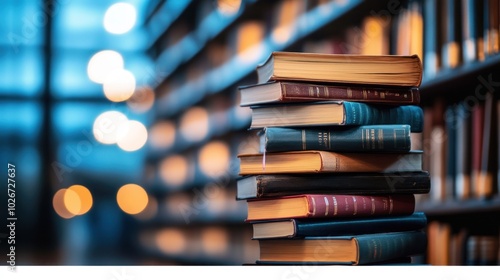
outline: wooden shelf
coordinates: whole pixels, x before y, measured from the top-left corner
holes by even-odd
[[[480,89],[479,93],[482,97],[488,86],[484,83],[488,83],[490,78],[490,86],[494,89],[500,85],[500,54],[496,54],[487,57],[482,61],[471,62],[452,69],[445,69],[438,72],[435,77],[424,79],[420,88],[422,95],[422,99],[425,101],[429,101],[438,96],[455,95],[451,97],[463,97],[462,94],[452,94],[455,92],[466,92],[466,95],[476,94],[476,88]],[[446,88],[446,92],[443,92],[443,88]],[[489,78],[490,74],[493,77]]]

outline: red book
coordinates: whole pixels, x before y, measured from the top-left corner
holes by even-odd
[[[257,84],[239,87],[239,91],[241,98],[240,106],[248,106],[277,103],[307,102],[322,101],[332,101],[341,100],[392,105],[416,105],[420,103],[420,93],[418,87],[381,87],[354,85],[327,84],[287,81],[276,81],[263,84]]]
[[[252,221],[291,218],[309,218],[356,217],[409,215],[413,213],[415,208],[415,198],[413,194],[388,195],[343,195],[321,194],[304,194],[302,195],[285,196],[271,199],[259,199],[247,200],[248,212],[246,221]]]

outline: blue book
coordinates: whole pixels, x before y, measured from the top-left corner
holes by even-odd
[[[286,238],[304,238],[310,236],[328,236],[353,235],[379,233],[401,231],[420,230],[425,228],[427,224],[427,220],[426,215],[422,212],[414,212],[413,214],[396,217],[391,216],[389,217],[363,218],[331,219],[290,219],[270,221],[262,221],[252,223],[253,231],[253,239]]]
[[[293,103],[252,107],[251,122],[250,129],[261,129],[265,127],[299,127],[322,126],[353,126],[383,124],[402,124],[409,125],[412,132],[422,132],[423,128],[423,112],[422,108],[416,105],[405,105],[395,106],[368,104],[359,102],[339,101],[332,101],[330,102],[321,102],[303,103],[297,104]]]
[[[397,125],[389,125],[338,126],[302,128],[280,127],[268,127],[263,129],[260,134],[261,152],[274,152],[300,150],[320,150],[342,152],[398,152],[409,151],[411,148],[411,127],[405,124]]]

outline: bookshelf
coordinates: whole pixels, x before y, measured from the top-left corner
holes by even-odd
[[[239,107],[237,86],[254,83],[256,77],[253,69],[275,50],[379,54],[420,54],[424,68],[424,80],[421,87],[423,107],[426,113],[427,126],[417,138],[427,154],[424,166],[433,176],[433,188],[439,190],[419,198],[417,209],[425,212],[430,221],[447,224],[456,231],[460,228],[478,227],[498,235],[500,222],[488,218],[489,226],[476,220],[500,214],[498,175],[498,151],[492,150],[488,163],[489,192],[485,195],[458,195],[456,179],[460,175],[450,163],[453,155],[468,153],[469,158],[461,159],[472,162],[472,146],[450,149],[458,138],[456,131],[447,128],[445,112],[455,104],[470,104],[468,113],[472,116],[473,105],[484,104],[484,89],[493,93],[494,113],[499,105],[498,97],[500,56],[498,45],[498,8],[498,1],[442,1],[438,6],[434,1],[420,0],[396,1],[329,0],[303,1],[223,1],[151,1],[146,27],[150,32],[151,43],[149,53],[156,63],[155,76],[150,82],[156,94],[155,113],[150,130],[149,150],[143,174],[157,209],[154,217],[139,222],[139,233],[156,237],[162,229],[170,229],[173,235],[189,236],[193,248],[178,251],[160,250],[157,243],[140,242],[139,247],[159,262],[194,264],[242,264],[254,258],[256,243],[247,240],[251,229],[244,222],[246,207],[234,199],[235,185],[238,170],[236,154],[258,149],[258,138],[246,129],[250,120],[248,111]],[[226,250],[217,251],[217,255],[201,250],[203,239],[199,233],[214,228],[226,238]],[[493,142],[481,140],[481,146],[498,147],[498,115],[491,113],[489,134]],[[451,10],[465,22],[449,30]],[[435,255],[422,262],[434,264],[441,263]],[[485,11],[489,11],[488,21],[483,22]],[[227,248],[238,248],[239,256]],[[472,141],[472,133],[468,131],[468,141]],[[438,140],[435,131],[442,131]],[[475,46],[471,55],[470,44]],[[460,222],[460,216],[468,216]]]

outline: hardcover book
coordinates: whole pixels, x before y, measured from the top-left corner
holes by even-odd
[[[276,81],[263,84],[257,84],[244,86],[240,86],[238,89],[241,97],[240,106],[249,106],[276,103],[307,102],[334,100],[340,100],[397,105],[417,105],[420,101],[420,93],[418,87],[405,88],[407,87],[365,87],[357,85],[353,85],[315,84],[303,82],[283,81]]]
[[[384,173],[397,172],[417,172],[422,171],[422,160],[423,152],[414,150],[407,152],[395,153],[342,153],[326,151],[310,150],[305,151],[294,151],[284,152],[248,154],[238,154],[240,170],[238,174],[243,175],[297,173],[344,172],[380,172]]]
[[[263,128],[259,135],[261,138],[261,152],[273,152],[307,150],[320,150],[342,152],[408,152],[411,148],[411,127],[408,125],[365,125],[367,126],[331,127],[318,127],[302,128],[280,127],[269,127]]]
[[[406,56],[398,55],[378,55],[332,54],[316,53],[294,52],[272,52],[266,61],[262,64],[258,65],[256,69],[258,78],[258,84],[264,83],[275,80],[289,80],[315,82],[326,82],[337,83],[378,85],[391,86],[414,87],[420,86],[422,79],[422,63],[417,55]]]
[[[415,207],[415,196],[411,194],[383,195],[351,195],[329,194],[302,194],[296,195],[265,199],[247,200],[247,205],[248,209],[246,222],[262,220],[267,220],[293,218],[325,218],[368,217],[393,216],[406,215],[413,214]]]
[[[346,101],[324,101],[326,102],[304,103],[292,103],[262,106],[251,106],[251,122],[250,129],[261,129],[265,127],[331,126],[352,126],[382,124],[403,124],[410,125],[412,132],[422,132],[423,126],[423,111],[421,107],[414,105],[388,106]]]
[[[381,217],[334,219],[290,219],[271,221],[260,221],[252,223],[253,231],[253,239],[288,238],[302,238],[310,236],[330,236],[353,235],[392,232],[418,230],[423,230],[427,224],[427,220],[426,215],[422,212],[416,212],[410,215],[395,217]]]
[[[427,237],[424,231],[410,231],[340,236],[314,237],[308,237],[301,239],[258,240],[259,244],[260,254],[258,262],[262,264],[275,262],[280,263],[288,262],[289,263],[302,264],[306,263],[325,264],[362,265],[393,259],[422,254],[425,252],[427,245]]]
[[[426,171],[420,172],[369,173],[337,173],[333,174],[329,173],[311,174],[260,174],[252,176],[241,177],[236,181],[237,187],[236,200],[259,198],[274,197],[307,193],[326,194],[330,193],[341,194],[366,194],[370,195],[381,194],[424,194],[430,192],[430,174]]]

